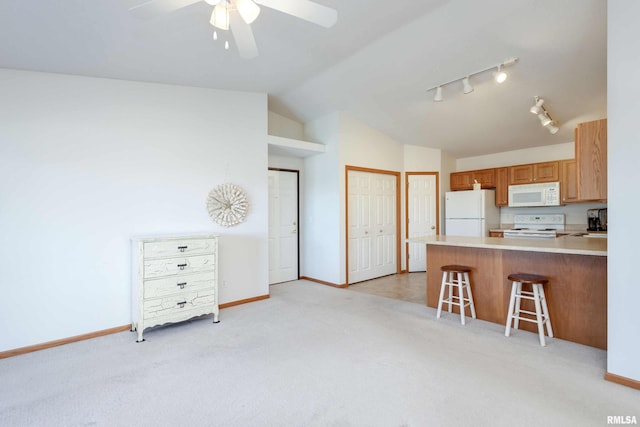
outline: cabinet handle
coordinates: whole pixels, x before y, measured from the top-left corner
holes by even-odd
[[[185,245],[186,246],[178,246],[178,250],[181,252],[183,252],[189,247]]]
[[[181,270],[185,270],[183,269],[187,266],[186,262],[185,264],[178,264],[177,267]]]
[[[187,282],[180,282],[182,283],[177,283],[177,286],[181,287],[180,288],[180,289],[184,289],[184,288],[187,284]]]
[[[182,308],[186,305],[186,301],[181,301],[183,302],[178,302],[177,305],[181,308]]]

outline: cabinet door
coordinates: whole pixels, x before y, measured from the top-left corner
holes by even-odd
[[[509,168],[504,167],[495,169],[496,185],[495,202],[496,206],[508,206],[508,202]]]
[[[533,164],[527,164],[523,165],[511,166],[509,169],[509,185],[528,184],[533,182],[534,171],[533,170]]]
[[[561,168],[561,197],[562,203],[570,203],[579,201],[577,177],[577,164],[575,158],[570,160],[564,160],[560,162]]]
[[[578,124],[576,135],[576,158],[578,173],[578,192],[580,200],[607,200],[607,119]]]
[[[481,188],[485,189],[488,188],[493,188],[496,186],[495,181],[495,169],[486,169],[482,170],[473,171],[471,181],[473,184],[474,180],[481,184]]]
[[[554,161],[552,162],[537,163],[533,165],[534,169],[533,174],[533,181],[537,183],[538,182],[554,182],[559,181],[559,162]]]
[[[468,190],[472,189],[472,174],[471,170],[466,172],[456,172],[450,174],[450,188],[452,191],[461,190]]]

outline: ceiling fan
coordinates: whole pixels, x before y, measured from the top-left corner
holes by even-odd
[[[260,5],[276,10],[327,28],[332,27],[337,21],[337,10],[308,0],[150,0],[129,9],[134,15],[142,17],[149,17],[159,14],[171,12],[198,2],[203,1],[214,7],[211,17],[210,22],[214,27],[214,39],[217,39],[217,30],[231,31],[241,57],[248,59],[258,56],[257,45],[250,25],[258,16],[260,12]],[[228,40],[225,44],[225,48],[228,49]]]

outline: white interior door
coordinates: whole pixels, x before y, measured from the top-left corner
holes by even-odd
[[[408,234],[409,238],[422,236],[436,235],[437,214],[436,203],[437,198],[436,179],[436,175],[408,175]],[[408,271],[411,272],[426,271],[426,245],[411,243],[408,250],[409,254]]]
[[[273,284],[299,279],[298,253],[298,173],[289,171],[269,170],[269,284]]]
[[[349,208],[348,217],[349,261],[349,283],[354,283],[390,274],[397,273],[396,250],[396,179],[394,175],[354,171],[348,171],[349,186],[348,191],[348,202]]]

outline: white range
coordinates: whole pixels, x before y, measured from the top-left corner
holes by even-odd
[[[526,215],[514,215],[514,228],[504,231],[504,238],[547,238],[552,239],[557,237],[557,231],[564,231],[565,225],[565,218],[564,214],[528,214]]]

